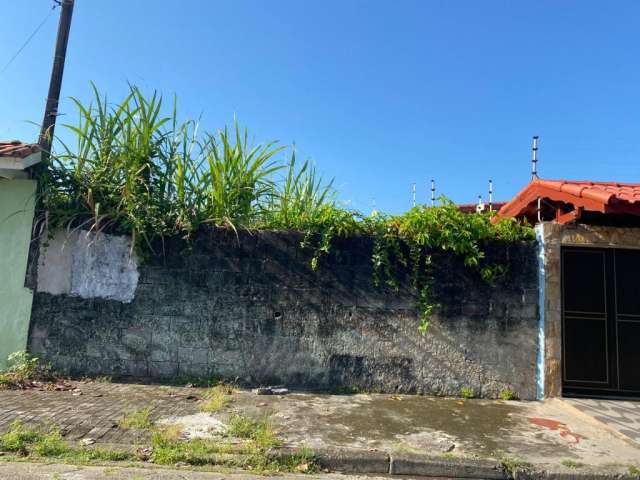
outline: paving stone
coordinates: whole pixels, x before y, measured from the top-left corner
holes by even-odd
[[[151,407],[154,409],[154,416],[169,414],[174,415],[188,415],[197,412],[197,402],[186,399],[191,394],[198,394],[194,389],[178,388],[154,385],[118,384],[87,382],[73,382],[75,388],[79,388],[83,392],[83,396],[74,396],[69,392],[38,390],[19,391],[13,390],[0,390],[0,434],[8,431],[12,422],[19,418],[23,423],[35,424],[56,425],[62,430],[66,439],[73,441],[92,438],[101,443],[106,441],[127,444],[139,442],[149,437],[149,433],[121,429],[116,425],[125,412]]]

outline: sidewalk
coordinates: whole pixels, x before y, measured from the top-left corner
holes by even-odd
[[[415,466],[427,458],[462,464],[486,465],[491,470],[500,461],[519,465],[532,464],[537,469],[579,476],[593,470],[611,474],[628,474],[640,465],[640,446],[609,431],[596,422],[592,422],[560,400],[541,402],[511,402],[378,394],[328,395],[293,393],[286,395],[257,395],[246,390],[234,393],[232,403],[217,414],[196,414],[203,390],[195,388],[110,383],[76,382],[71,391],[0,391],[0,433],[7,430],[14,419],[19,418],[28,423],[53,423],[61,427],[67,440],[93,439],[98,443],[131,445],[148,443],[150,431],[122,430],[117,423],[124,412],[151,407],[154,420],[186,425],[210,415],[224,423],[235,413],[271,418],[286,449],[307,446],[324,458],[323,465],[333,470],[378,473],[419,473],[423,470]],[[430,470],[426,472],[448,472],[444,465],[441,470]]]
[[[159,468],[139,468],[128,466],[124,467],[116,466],[81,466],[54,464],[14,463],[0,462],[0,478],[4,480],[50,480],[54,479],[63,480],[265,480],[269,478],[276,478],[280,480],[313,480],[321,477],[317,475],[307,475],[297,474],[279,475],[275,477],[268,477],[243,473],[234,473],[204,472]],[[348,477],[324,474],[322,480],[357,480],[359,477]],[[368,477],[367,480],[376,480],[376,477]]]

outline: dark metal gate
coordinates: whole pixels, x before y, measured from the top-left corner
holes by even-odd
[[[568,394],[607,396],[640,396],[640,250],[562,247],[562,307],[563,393]]]

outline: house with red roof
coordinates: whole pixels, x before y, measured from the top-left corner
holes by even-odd
[[[538,397],[562,396],[635,397],[640,396],[640,270],[640,194],[640,183],[629,183],[559,180],[546,180],[535,177],[514,198],[500,207],[497,216],[514,217],[535,225],[539,251],[539,308]]]

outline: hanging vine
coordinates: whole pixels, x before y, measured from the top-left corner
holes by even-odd
[[[320,258],[329,253],[333,237],[345,237],[355,233],[365,234],[373,239],[371,260],[373,268],[373,284],[397,291],[400,272],[408,271],[410,285],[416,296],[420,322],[419,331],[423,333],[427,331],[434,309],[438,307],[434,298],[436,280],[433,267],[432,252],[449,252],[463,259],[464,265],[477,272],[485,283],[493,284],[497,278],[506,273],[506,265],[488,261],[483,246],[492,241],[511,243],[534,239],[533,228],[510,218],[498,218],[491,214],[464,213],[451,201],[441,197],[441,205],[436,207],[418,206],[400,216],[388,216],[377,214],[355,221],[352,214],[345,217],[329,215],[306,234],[303,246],[315,250],[311,262],[312,268],[316,269]]]

